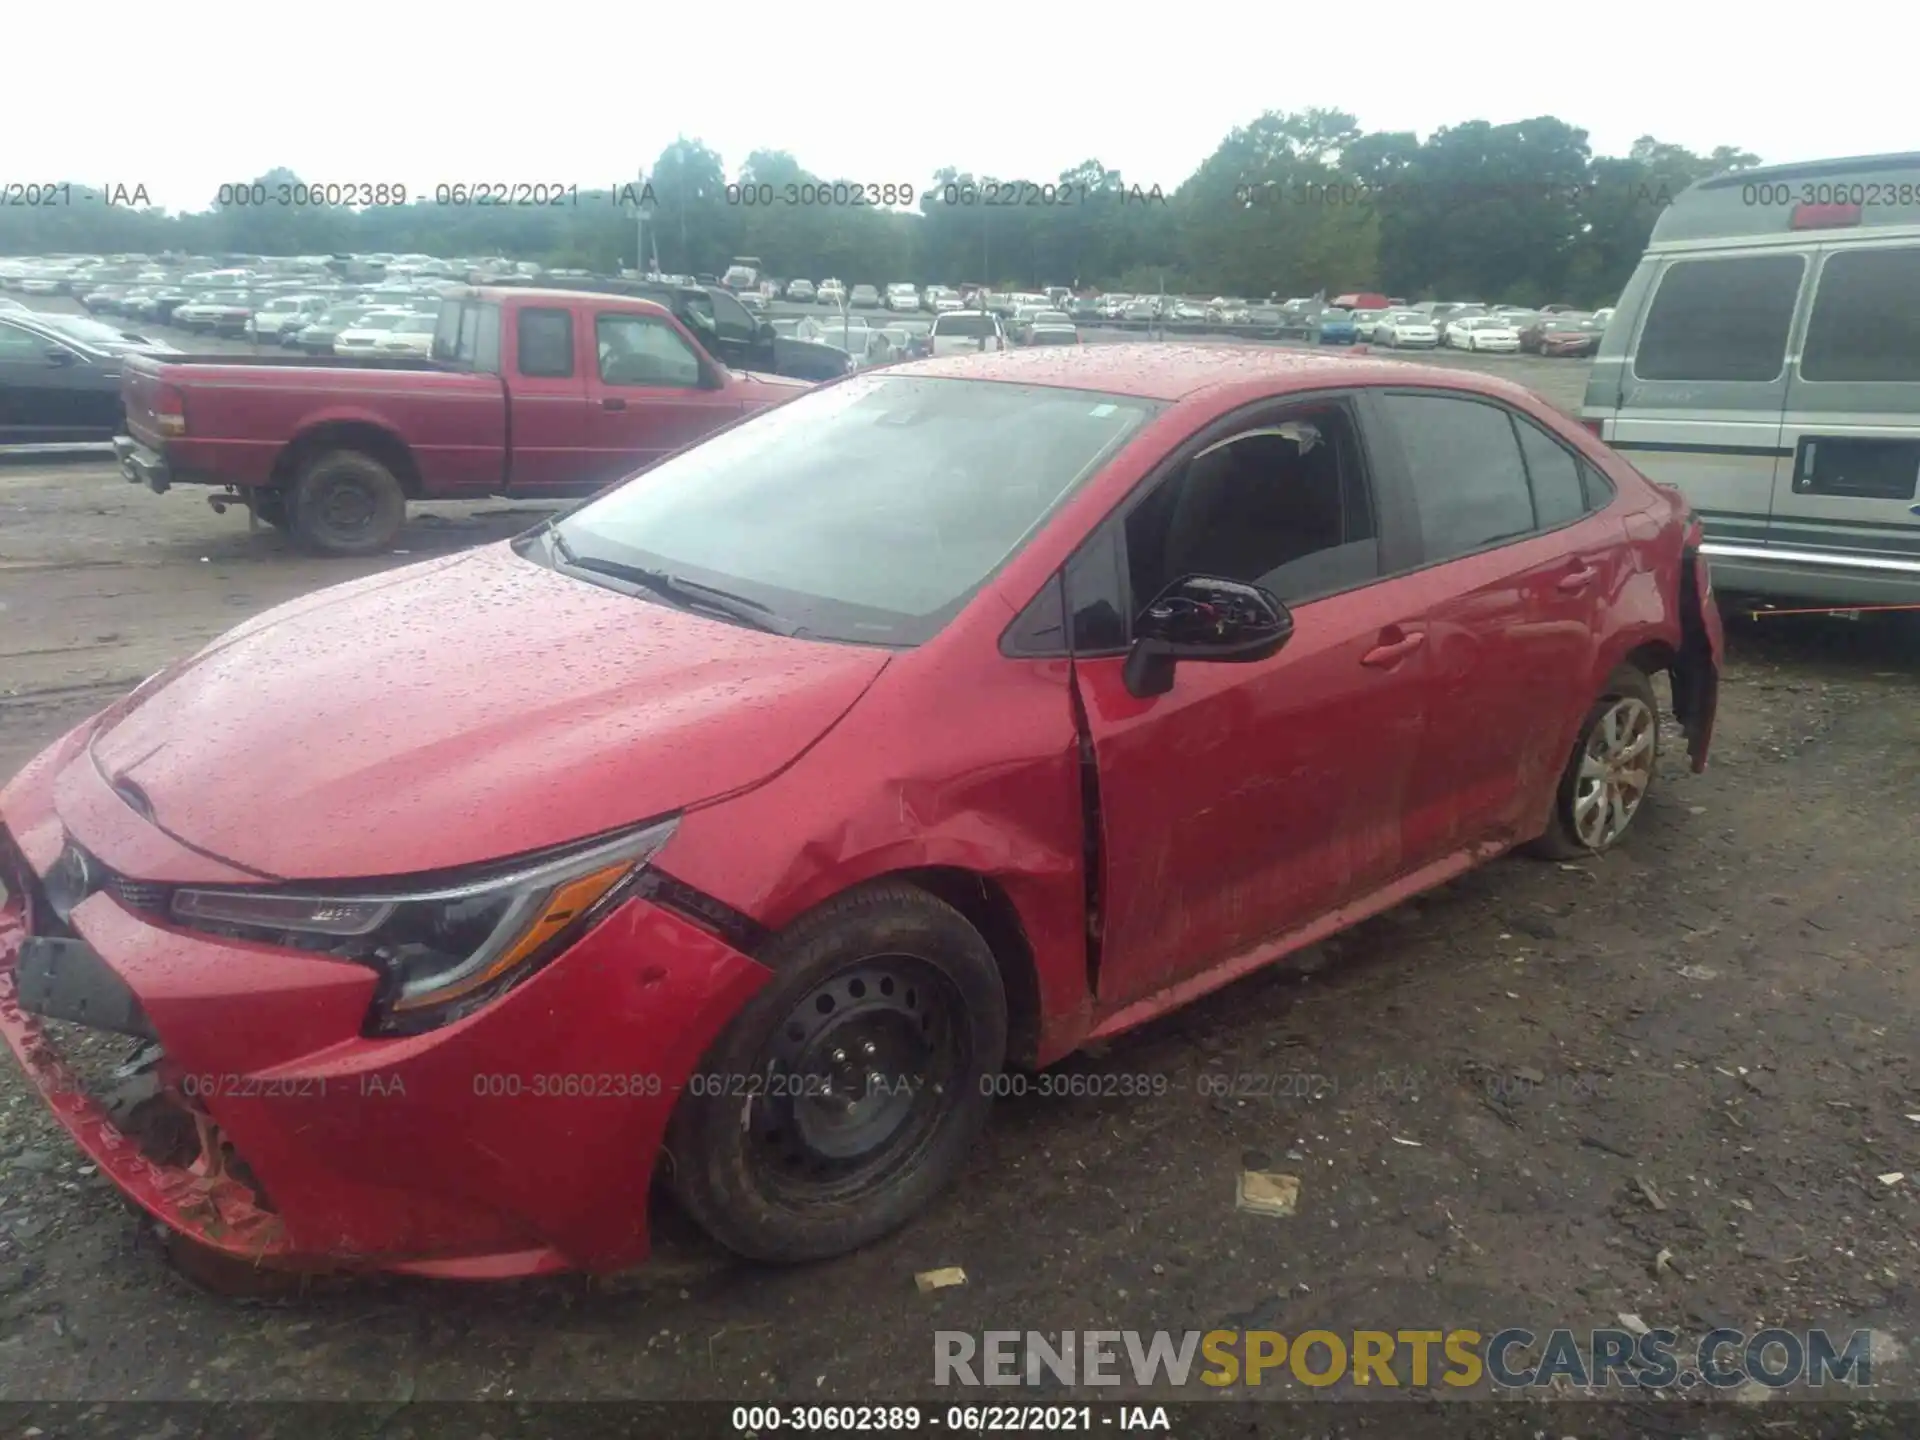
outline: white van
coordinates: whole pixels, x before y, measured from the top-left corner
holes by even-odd
[[[1850,606],[1920,603],[1920,154],[1910,153],[1767,167],[1727,173],[1690,186],[1665,209],[1603,335],[1582,408],[1582,421],[1652,479],[1678,487],[1702,519],[1717,588],[1722,594]]]

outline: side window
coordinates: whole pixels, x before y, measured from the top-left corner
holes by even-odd
[[[1379,576],[1377,534],[1354,425],[1345,407],[1330,404],[1289,412],[1285,419],[1259,423],[1205,449],[1179,467],[1128,515],[1125,528],[1128,576],[1135,610],[1145,606],[1175,581],[1194,574],[1262,585],[1284,602],[1295,603],[1363,583]]]
[[[1783,368],[1788,333],[1804,270],[1804,259],[1797,255],[1730,257],[1680,261],[1669,265],[1659,280],[1631,367],[1637,378],[1655,380],[1764,382],[1775,379]]]
[[[1536,523],[1526,469],[1507,411],[1487,403],[1432,395],[1382,394],[1381,405],[1402,445],[1420,517],[1426,557],[1431,562],[1454,558],[1533,532]]]
[[[1616,493],[1613,482],[1596,467],[1583,460],[1580,464],[1581,484],[1588,511],[1599,511],[1612,503]]]
[[[718,331],[725,338],[745,343],[751,342],[757,334],[757,324],[747,310],[731,296],[721,292],[708,297]]]
[[[41,351],[52,343],[11,325],[0,324],[0,359],[16,360],[37,359]]]
[[[676,332],[660,321],[645,316],[602,315],[595,317],[600,379],[607,384],[693,388],[701,384],[701,367],[692,350]]]
[[[567,310],[527,308],[519,311],[517,325],[519,370],[522,375],[539,378],[565,378],[574,375],[573,316]]]
[[[1127,587],[1118,547],[1113,543],[1112,530],[1104,527],[1095,541],[1082,549],[1069,563],[1066,570],[1066,592],[1072,650],[1082,655],[1121,650],[1128,644]]]
[[[1920,247],[1846,251],[1828,255],[1822,265],[1799,367],[1801,376],[1808,381],[1871,382],[1875,381],[1920,382]]]
[[[1573,454],[1531,422],[1515,415],[1513,422],[1517,430],[1531,488],[1538,527],[1542,529],[1554,528],[1579,518],[1591,508],[1586,499],[1579,462]]]

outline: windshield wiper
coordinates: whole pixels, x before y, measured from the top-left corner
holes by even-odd
[[[639,586],[679,606],[709,610],[763,631],[791,637],[800,629],[780,617],[770,607],[742,595],[681,577],[660,569],[638,566],[596,556],[579,557],[571,549],[555,530],[556,550],[570,567],[604,575]]]

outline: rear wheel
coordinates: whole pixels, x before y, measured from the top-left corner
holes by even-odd
[[[393,543],[405,519],[405,493],[390,469],[370,455],[353,449],[324,452],[306,464],[291,489],[290,526],[294,538],[304,547],[325,555],[360,556],[382,552]]]
[[[905,1224],[957,1175],[989,1112],[991,1080],[1005,1061],[1007,1002],[992,953],[980,935],[957,911],[911,885],[884,883],[848,893],[798,922],[759,957],[775,974],[724,1031],[692,1078],[668,1131],[674,1189],[688,1212],[718,1242],[749,1258],[782,1263],[819,1259],[856,1249]]]
[[[1639,814],[1656,773],[1658,754],[1658,702],[1649,677],[1635,666],[1623,666],[1610,677],[1607,687],[1588,713],[1555,794],[1551,820],[1545,833],[1527,848],[1546,859],[1565,859],[1609,850],[1623,838]]]

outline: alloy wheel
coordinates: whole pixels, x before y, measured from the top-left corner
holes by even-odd
[[[1592,850],[1601,850],[1615,842],[1627,829],[1647,793],[1653,773],[1657,720],[1652,710],[1641,698],[1626,696],[1615,699],[1592,726],[1580,760],[1572,807],[1573,828],[1579,842]]]

